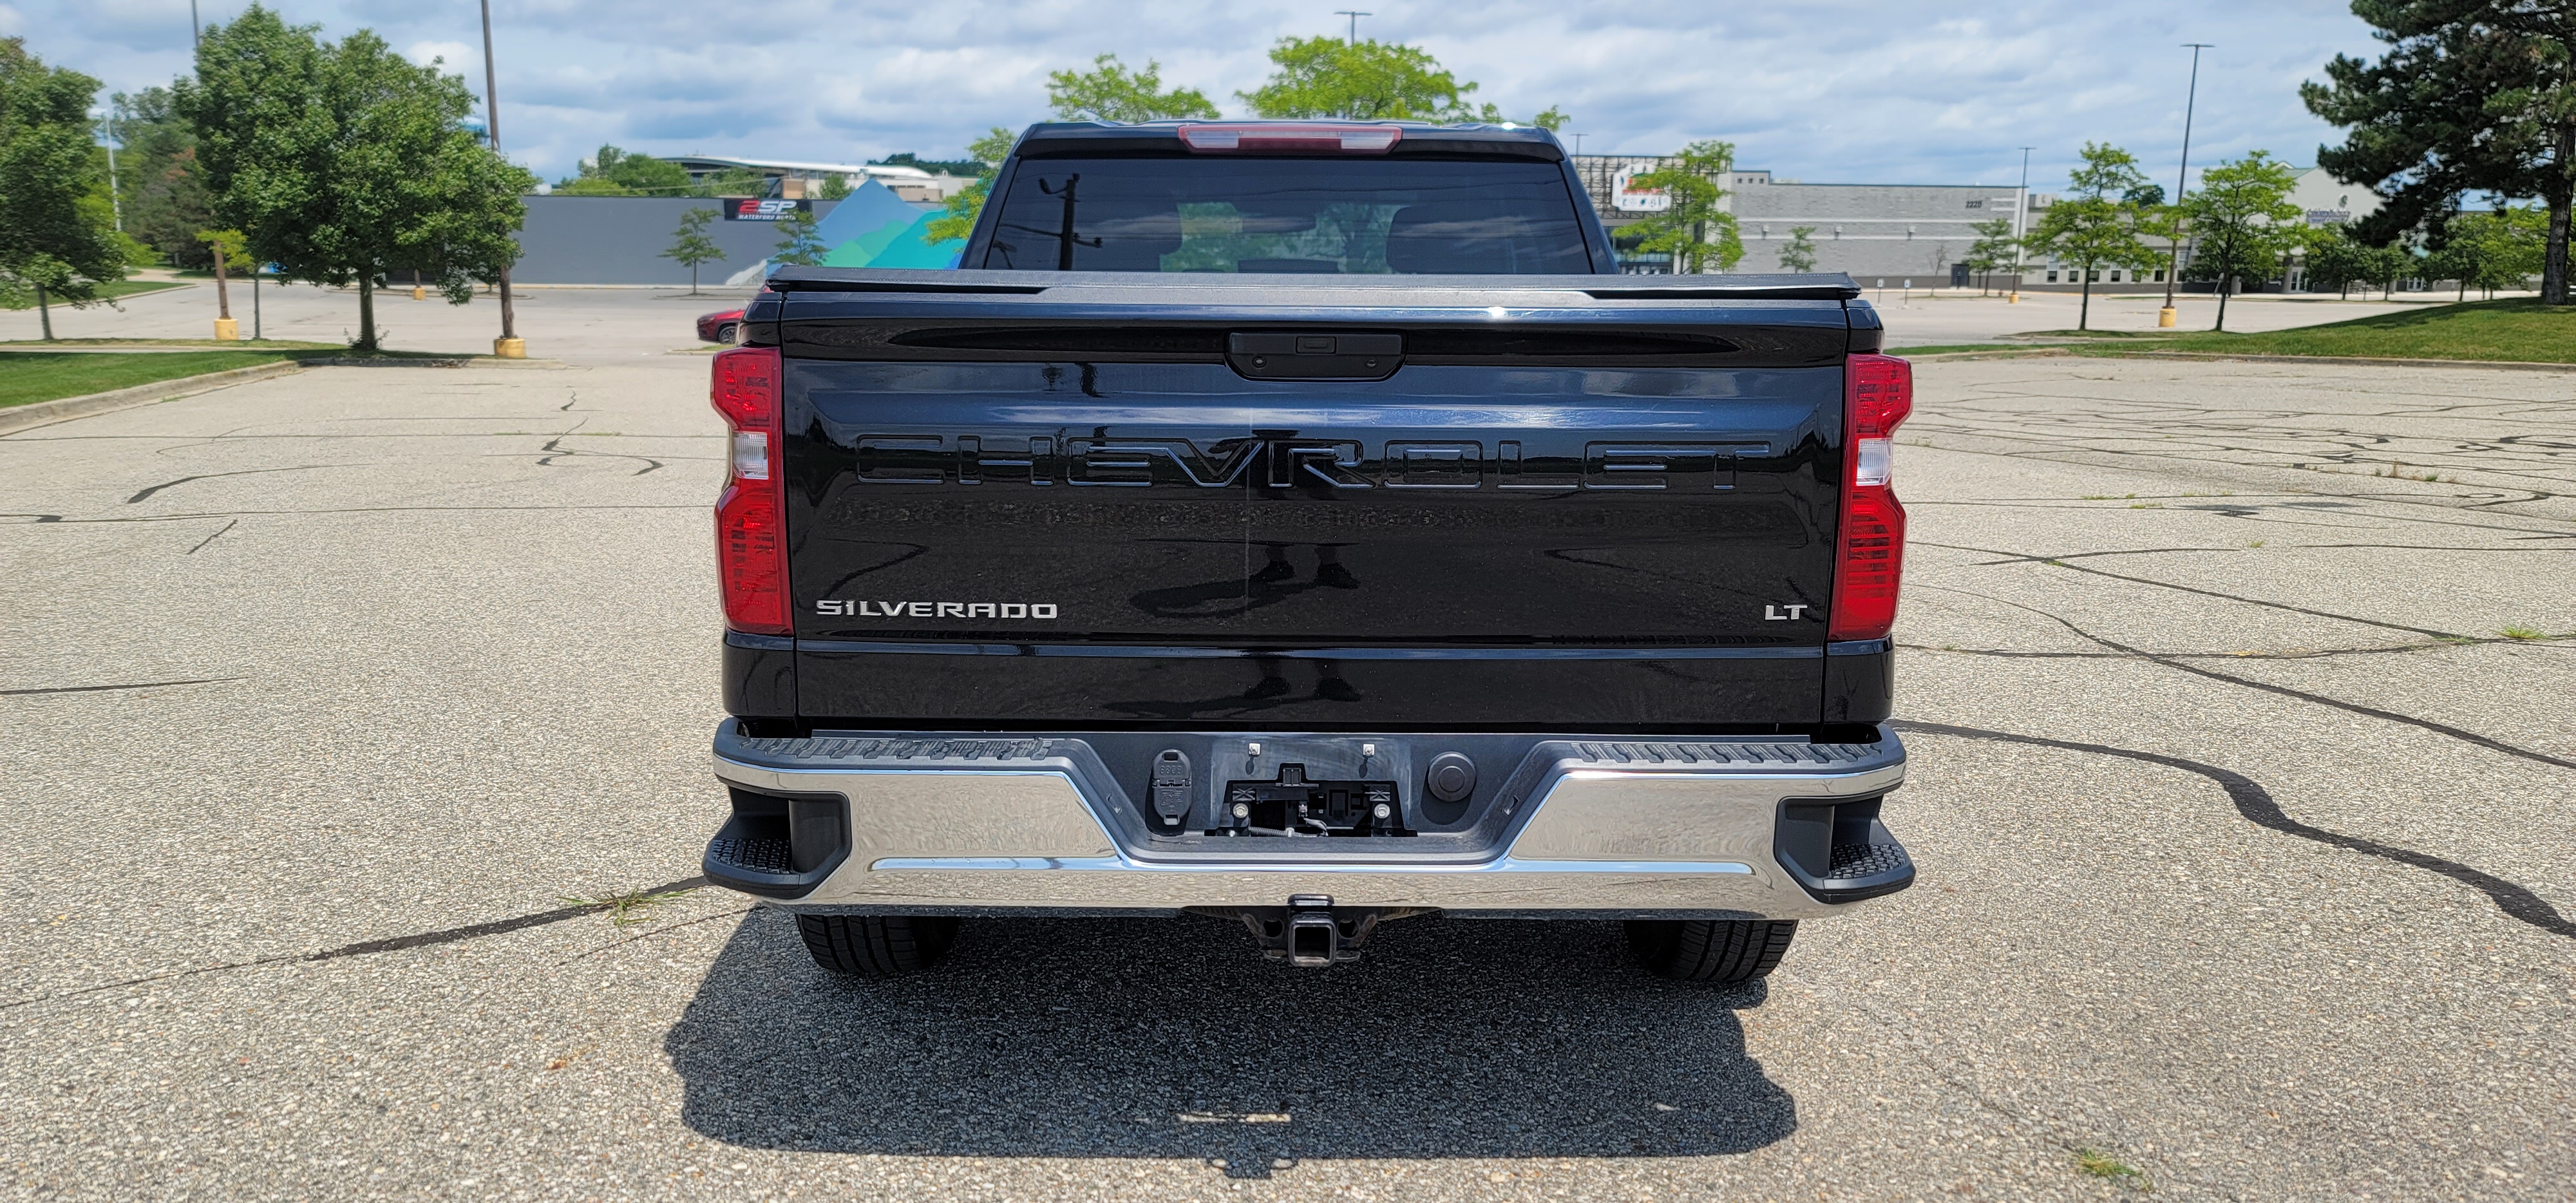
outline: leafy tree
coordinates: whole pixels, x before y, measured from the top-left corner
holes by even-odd
[[[1427,52],[1417,47],[1368,40],[1355,43],[1327,37],[1303,38],[1282,38],[1269,53],[1275,71],[1259,90],[1236,93],[1264,118],[1338,118],[1501,123],[1509,119],[1494,104],[1471,105],[1467,98],[1479,85],[1458,81]],[[1562,111],[1552,106],[1531,123],[1555,130],[1567,120]]]
[[[201,270],[211,266],[211,251],[195,234],[213,223],[209,200],[196,159],[194,131],[172,109],[173,94],[165,87],[112,96],[113,128],[119,148],[117,188],[125,232],[156,251],[172,267]]]
[[[1675,156],[1676,163],[1632,177],[1631,187],[1665,192],[1670,205],[1636,223],[1626,232],[1638,236],[1638,249],[1671,254],[1675,274],[1701,274],[1714,262],[1718,271],[1731,271],[1744,255],[1737,220],[1718,203],[1731,193],[1716,182],[1731,171],[1734,146],[1724,141],[1705,140],[1692,143]]]
[[[95,79],[67,69],[49,68],[25,50],[21,38],[0,39],[0,290],[20,294],[33,290],[44,338],[51,341],[50,304],[58,300],[79,308],[99,301],[98,285],[124,278],[128,262],[127,242],[116,235],[103,158],[93,142],[89,106],[100,85]]]
[[[688,196],[699,192],[681,165],[647,155],[630,153],[612,145],[602,145],[593,157],[582,162],[576,176],[559,182],[555,192],[566,195],[615,195]]]
[[[2013,221],[2009,218],[1997,218],[1973,224],[1972,230],[1977,237],[1961,261],[1971,270],[1980,274],[1981,296],[1987,291],[1986,279],[1991,273],[2016,266],[2019,241],[2013,234]]]
[[[2306,284],[2311,290],[2336,289],[2342,297],[2348,297],[2351,285],[2373,283],[2382,278],[2379,274],[2380,251],[2355,237],[2351,226],[2341,224],[2310,228],[2304,258]]]
[[[969,155],[976,161],[987,164],[972,183],[945,198],[941,215],[931,220],[924,228],[924,238],[932,243],[963,240],[971,235],[1000,164],[1016,141],[1018,135],[997,125],[969,146]]]
[[[707,234],[710,223],[721,215],[715,208],[691,208],[683,215],[675,232],[675,241],[662,255],[688,267],[691,273],[690,295],[699,295],[699,270],[704,264],[720,261],[724,256],[723,250]]]
[[[1097,55],[1090,71],[1060,70],[1049,74],[1048,93],[1051,108],[1060,119],[1132,123],[1178,118],[1217,118],[1220,113],[1204,94],[1194,89],[1162,90],[1158,63],[1149,59],[1146,69],[1130,72],[1114,53]]]
[[[2491,211],[2453,214],[2442,227],[2442,243],[2428,266],[2428,271],[2457,280],[2462,301],[2467,290],[2474,287],[2489,292],[2501,288],[2519,288],[2545,267],[2546,213],[2530,206],[2499,206]]]
[[[2296,183],[2296,170],[2271,158],[2266,151],[2257,150],[2244,157],[2204,171],[2199,187],[2178,206],[2196,237],[2192,263],[2197,270],[2214,275],[2218,282],[2219,304],[2215,329],[2223,330],[2228,297],[2238,279],[2268,280],[2279,271],[2283,257],[2306,241],[2301,209],[2287,200]]]
[[[2544,304],[2569,304],[2568,255],[2571,197],[2576,197],[2576,5],[2563,0],[2356,0],[2352,8],[2390,49],[2374,63],[2340,55],[2326,66],[2327,83],[2303,83],[2301,96],[2312,113],[2349,131],[2343,146],[2320,148],[2318,163],[2336,176],[2380,191],[2388,202],[2365,222],[2364,234],[2383,245],[2402,231],[2425,226],[2472,191],[2542,199],[2547,212],[2541,295]]]
[[[776,227],[782,239],[771,257],[772,265],[818,266],[828,249],[817,235],[817,221],[809,211],[792,210],[778,220]]]
[[[1817,227],[1813,226],[1793,226],[1790,231],[1791,237],[1779,252],[1779,262],[1784,271],[1799,273],[1814,272],[1817,261],[1817,248],[1811,238]]]
[[[279,263],[283,277],[359,290],[359,349],[376,349],[373,289],[391,271],[418,271],[456,305],[469,301],[475,281],[494,281],[518,255],[512,233],[525,217],[523,197],[535,177],[501,159],[460,123],[475,105],[461,78],[405,61],[368,29],[329,45],[254,3],[229,25],[208,26],[199,45],[196,74],[177,83],[175,108],[194,125],[217,220],[244,232],[248,248],[258,259]]]
[[[234,269],[250,269],[254,264],[243,248],[244,236],[239,230],[200,230],[196,239],[208,248],[210,261],[214,273],[219,306],[219,318],[230,319],[228,291],[228,271]]]
[[[2085,164],[2070,173],[2070,192],[2052,205],[2025,243],[2033,251],[2076,266],[2082,287],[2078,329],[2088,329],[2090,286],[2097,271],[2106,267],[2151,267],[2157,255],[2140,239],[2140,213],[2136,206],[2118,198],[2146,185],[2133,156],[2118,147],[2087,142],[2082,153]]]
[[[825,179],[820,189],[818,199],[832,201],[847,199],[854,191],[846,175],[832,174]]]

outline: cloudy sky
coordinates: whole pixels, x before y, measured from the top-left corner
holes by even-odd
[[[1735,141],[1740,165],[1812,182],[2013,183],[2029,145],[2033,187],[2054,188],[2086,139],[2128,146],[2159,178],[2172,174],[2181,134],[2190,40],[2217,44],[2203,57],[2192,159],[2202,164],[2259,147],[2302,164],[2334,133],[2304,112],[2295,90],[2337,52],[2370,55],[2376,44],[2340,0],[1981,0],[1825,0],[1759,5],[1690,0],[1377,0],[1361,34],[1420,45],[1515,116],[1563,106],[1588,152],[1658,153],[1703,136]],[[1168,0],[952,0],[909,4],[808,0],[493,0],[505,151],[552,179],[604,142],[649,151],[854,162],[903,150],[952,157],[981,129],[1043,118],[1045,73],[1115,51],[1132,65],[1159,59],[1167,81],[1202,88],[1232,115],[1246,111],[1232,93],[1259,85],[1275,38],[1344,31],[1328,0],[1185,3]],[[189,0],[0,0],[0,36],[22,36],[41,58],[100,77],[112,92],[165,83],[188,64]],[[474,0],[279,0],[278,11],[333,38],[367,26],[416,59],[441,57],[482,92],[478,13]],[[240,12],[243,0],[197,0],[208,24]]]

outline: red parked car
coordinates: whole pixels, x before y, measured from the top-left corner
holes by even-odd
[[[738,308],[706,314],[696,319],[696,329],[699,338],[704,341],[719,343],[733,343],[743,315],[743,308]]]

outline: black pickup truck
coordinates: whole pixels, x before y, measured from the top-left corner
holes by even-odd
[[[731,427],[731,476],[716,507],[727,711],[713,750],[732,811],[703,858],[708,878],[792,911],[822,966],[874,977],[927,969],[947,951],[962,916],[1197,914],[1240,920],[1269,956],[1309,967],[1350,959],[1381,922],[1422,915],[1619,919],[1651,971],[1692,980],[1745,981],[1776,966],[1798,923],[1910,885],[1915,869],[1878,817],[1906,762],[1888,718],[1904,515],[1890,488],[1890,432],[1911,408],[1909,365],[1880,354],[1880,323],[1847,276],[1623,276],[1558,142],[1537,129],[1397,123],[1040,124],[1019,139],[955,272],[788,268],[774,274],[713,366],[713,403]]]

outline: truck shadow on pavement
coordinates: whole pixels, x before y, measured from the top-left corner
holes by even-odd
[[[1629,963],[1616,923],[1404,920],[1385,926],[1360,962],[1315,972],[1263,961],[1237,925],[1213,919],[966,921],[950,960],[930,975],[891,982],[844,981],[812,965],[787,915],[763,908],[747,916],[664,1043],[684,1086],[683,1120],[709,1138],[752,1148],[901,1155],[1198,1158],[1236,1177],[1263,1177],[1306,1158],[1676,1156],[1750,1152],[1795,1131],[1795,1100],[1747,1056],[1737,1010],[1763,1002],[1763,987],[1697,987],[1654,979]]]

